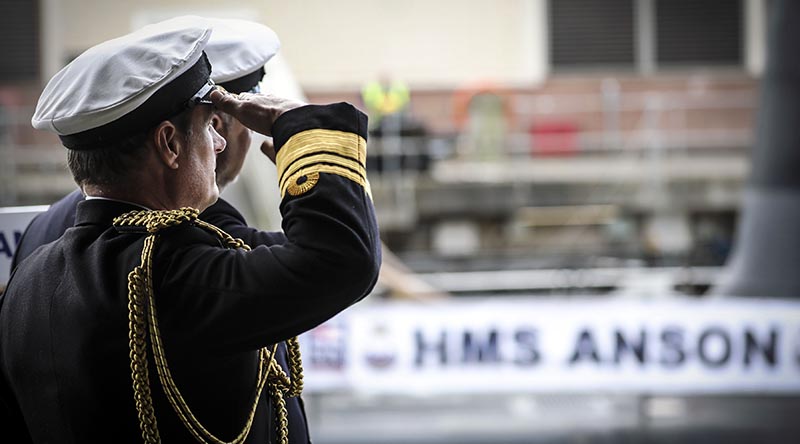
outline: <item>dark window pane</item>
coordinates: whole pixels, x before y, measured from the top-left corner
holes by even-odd
[[[656,56],[658,65],[738,65],[742,63],[742,0],[656,0]]]
[[[551,0],[549,4],[550,34],[550,46],[552,63],[555,68],[564,67],[614,66],[633,66],[634,58],[634,25],[633,0]]]
[[[39,69],[39,61],[38,0],[1,0],[0,5],[2,11],[0,15],[0,60],[0,82],[27,80],[38,81]]]

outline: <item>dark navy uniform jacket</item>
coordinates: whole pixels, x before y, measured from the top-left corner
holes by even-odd
[[[45,212],[37,215],[30,223],[20,239],[12,259],[11,268],[12,273],[18,264],[40,246],[56,240],[69,228],[74,226],[75,214],[78,203],[83,201],[84,197],[80,190],[75,190],[54,204]]]
[[[67,229],[73,226],[78,203],[83,201],[84,197],[80,190],[75,190],[52,205],[47,211],[36,216],[26,229],[15,252],[12,262],[12,270],[38,247],[56,240],[62,236]],[[281,232],[266,232],[249,227],[241,213],[223,199],[219,199],[216,203],[201,213],[200,218],[222,229],[234,237],[242,239],[250,246],[263,245],[267,246],[285,244],[286,236]],[[301,398],[285,398],[288,415],[290,443],[306,443],[310,441],[305,410]],[[280,343],[276,359],[288,374],[289,370],[285,344]]]
[[[309,330],[364,297],[374,287],[380,263],[380,241],[364,171],[366,141],[366,116],[348,104],[308,106],[285,113],[274,125],[282,199],[281,208],[285,240],[241,226],[234,230],[235,214],[220,212],[217,220],[207,220],[255,245],[251,252],[220,248],[219,241],[205,230],[187,224],[169,230],[159,237],[153,263],[156,303],[165,351],[175,382],[200,423],[219,438],[229,441],[241,430],[252,401],[257,370],[257,350]],[[128,343],[127,274],[139,263],[144,234],[121,233],[111,226],[114,217],[137,208],[116,201],[90,200],[79,203],[74,225],[57,241],[38,249],[17,267],[0,302],[0,395],[10,421],[23,420],[34,442],[141,442],[131,383]],[[148,351],[155,411],[163,443],[193,441],[167,401]],[[267,393],[263,393],[247,443],[274,441],[274,413],[268,411]],[[291,423],[289,437],[303,435]],[[269,246],[252,241],[261,236]]]

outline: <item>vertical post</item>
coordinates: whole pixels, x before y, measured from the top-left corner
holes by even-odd
[[[743,41],[745,67],[748,73],[754,76],[759,76],[763,73],[766,55],[766,31],[767,9],[765,0],[745,0],[744,9],[744,26]]]
[[[771,5],[766,66],[761,85],[761,99],[757,122],[755,144],[752,151],[752,172],[745,191],[734,252],[713,293],[725,296],[788,298],[800,298],[800,174],[800,112],[800,59],[796,55],[800,42],[800,2],[788,0],[772,0]]]
[[[64,62],[63,48],[62,23],[61,0],[41,0],[39,4],[40,6],[40,52],[41,56],[40,63],[40,78],[43,82],[52,77],[62,66]]]
[[[636,63],[640,74],[649,75],[655,73],[656,49],[656,43],[655,39],[656,33],[655,7],[654,0],[636,0],[634,3],[636,37],[635,41]]]
[[[606,78],[601,82],[602,107],[603,120],[604,124],[603,139],[604,148],[609,152],[621,152],[622,145],[620,129],[620,119],[621,97],[619,81],[615,78]]]
[[[550,65],[550,46],[549,37],[550,33],[549,12],[549,0],[524,0],[521,6],[520,20],[522,21],[521,28],[521,43],[522,77],[524,83],[534,85],[542,83],[547,77]]]

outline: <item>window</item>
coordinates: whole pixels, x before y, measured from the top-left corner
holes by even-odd
[[[552,68],[557,72],[578,69],[636,69],[643,72],[681,66],[743,66],[744,6],[742,0],[549,0],[550,55]]]
[[[0,13],[0,56],[3,60],[0,64],[0,82],[33,81],[39,81],[39,18],[38,1],[32,0],[4,0],[2,6],[2,13]]]
[[[634,25],[633,0],[552,0],[549,4],[550,40],[551,61],[555,69],[566,67],[620,66],[632,68],[634,64]]]
[[[673,65],[741,65],[743,60],[742,53],[742,31],[743,25],[742,2],[737,0],[659,0],[656,3],[656,58],[658,66]]]

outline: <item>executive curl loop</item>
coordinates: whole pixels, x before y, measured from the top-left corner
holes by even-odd
[[[288,444],[288,416],[286,408],[285,396],[293,397],[301,395],[303,382],[299,344],[296,337],[286,340],[290,377],[276,361],[277,344],[270,350],[264,348],[259,351],[259,369],[254,391],[254,399],[242,431],[231,441],[227,442],[218,438],[201,425],[185,401],[173,379],[166,359],[160,333],[152,283],[152,261],[155,243],[160,230],[187,223],[191,223],[215,234],[227,248],[251,250],[242,240],[234,238],[220,229],[197,218],[200,211],[193,208],[182,208],[178,210],[136,211],[123,214],[114,220],[114,227],[135,228],[144,228],[148,234],[145,240],[141,256],[141,263],[128,274],[129,314],[129,354],[135,404],[143,440],[148,444],[161,443],[152,400],[146,343],[149,334],[154,361],[158,376],[169,402],[184,425],[198,442],[218,444],[240,444],[246,439],[251,429],[261,394],[266,385],[275,405],[278,428],[278,439],[281,444]]]

